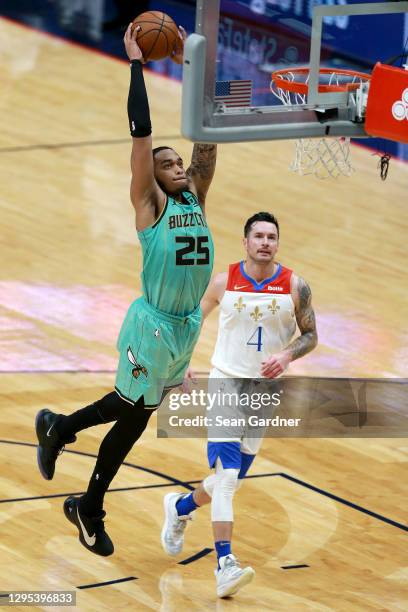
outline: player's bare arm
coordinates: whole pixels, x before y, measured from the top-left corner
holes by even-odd
[[[200,304],[202,312],[202,324],[205,319],[219,304],[223,296],[226,289],[228,278],[228,273],[224,272],[213,275],[211,280],[204,295],[201,300]],[[191,390],[191,386],[190,381],[196,383],[194,370],[190,367],[186,371],[182,387],[183,393],[189,393]]]
[[[131,23],[124,36],[124,42],[127,54],[131,63],[131,81],[129,93],[128,106],[129,123],[132,136],[131,170],[132,174],[130,193],[131,201],[136,213],[136,226],[138,230],[142,230],[153,223],[160,213],[165,203],[166,197],[155,180],[152,152],[152,143],[150,117],[147,96],[142,71],[143,55],[136,42],[137,28],[131,33]]]
[[[215,172],[217,149],[216,144],[200,144],[196,143],[193,148],[191,163],[187,171],[187,175],[191,181],[190,188],[196,195],[203,210],[204,209],[206,196]],[[171,57],[171,59],[177,63],[181,64],[183,60],[184,43],[187,37],[187,34],[183,27],[179,26],[179,40]]]
[[[224,294],[227,285],[228,275],[225,271],[214,275],[211,280],[203,296],[200,304],[201,306],[203,321],[219,304]]]
[[[316,347],[318,340],[314,310],[312,306],[312,296],[310,288],[307,282],[303,278],[299,277],[295,279],[295,294],[294,298],[295,306],[295,313],[296,319],[301,335],[292,342],[285,350],[289,352],[292,361],[304,356]]]
[[[318,340],[314,311],[312,305],[312,296],[310,288],[307,282],[300,277],[294,277],[293,284],[292,297],[294,301],[296,319],[301,335],[292,342],[282,351],[273,355],[262,364],[261,375],[269,378],[273,378],[280,375],[288,367],[289,363],[305,355],[311,351],[316,347]]]
[[[194,145],[190,167],[188,168],[187,173],[191,180],[191,189],[196,194],[202,208],[204,209],[206,196],[212,181],[215,172],[217,153],[217,144],[203,144],[197,143]]]

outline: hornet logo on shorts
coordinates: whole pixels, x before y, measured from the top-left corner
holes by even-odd
[[[148,371],[145,366],[142,365],[137,363],[135,358],[130,347],[128,347],[127,354],[129,360],[131,364],[135,366],[132,371],[132,375],[136,378],[138,378],[141,372],[142,373],[147,377],[148,375]]]

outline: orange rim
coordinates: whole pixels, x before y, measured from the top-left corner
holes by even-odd
[[[284,78],[288,73],[294,74],[295,79],[297,74],[303,75],[309,73],[310,69],[307,67],[302,67],[298,68],[287,68],[273,72],[271,76],[274,84],[282,90],[300,94],[308,94],[308,83],[299,81],[289,81]],[[347,69],[339,69],[321,68],[318,74],[328,74],[348,76],[354,78],[358,78],[364,81],[369,81],[371,77],[369,74]],[[318,84],[318,93],[341,92],[354,91],[360,87],[360,83],[346,83],[342,85]]]

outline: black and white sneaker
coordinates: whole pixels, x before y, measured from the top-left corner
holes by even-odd
[[[61,415],[54,413],[47,409],[42,409],[37,413],[35,421],[35,427],[39,445],[37,448],[37,460],[39,469],[43,477],[49,481],[53,478],[55,470],[55,464],[58,457],[63,451],[65,444],[75,442],[77,437],[74,435],[70,438],[66,440],[61,439],[56,430],[55,425]]]
[[[103,511],[99,516],[90,518],[81,513],[79,507],[79,498],[69,496],[64,502],[64,513],[67,519],[78,528],[79,534],[79,539],[83,546],[94,553],[103,556],[108,556],[114,553],[114,546],[108,534],[105,532],[103,519],[107,513]]]

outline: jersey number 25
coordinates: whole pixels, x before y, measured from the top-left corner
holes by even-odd
[[[176,236],[175,240],[177,244],[183,243],[188,245],[176,251],[176,265],[184,266],[193,265],[208,265],[210,261],[210,255],[208,246],[205,246],[208,241],[208,236],[202,236],[196,237],[190,236]],[[185,256],[191,253],[194,253],[195,257],[193,258],[186,258]]]

